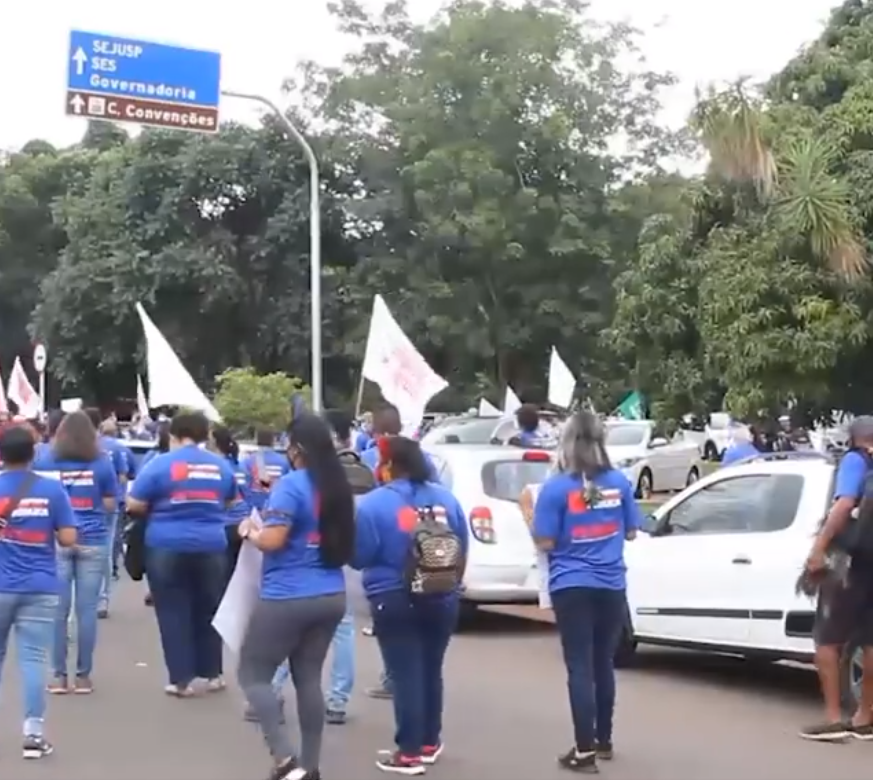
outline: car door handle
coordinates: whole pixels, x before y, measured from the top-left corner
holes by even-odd
[[[748,556],[742,555],[736,555],[732,560],[732,564],[743,565],[749,565],[753,562]]]

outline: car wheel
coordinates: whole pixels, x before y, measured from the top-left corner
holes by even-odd
[[[714,443],[710,441],[707,441],[704,448],[704,452],[703,456],[705,460],[710,461],[719,461],[718,451]]]
[[[648,468],[644,468],[640,474],[636,490],[636,498],[642,500],[647,500],[651,498],[653,491],[652,475]]]
[[[863,649],[857,641],[851,641],[845,648],[841,661],[841,693],[844,709],[848,712],[854,713],[857,708],[860,699],[861,685],[863,670]]]
[[[689,471],[686,480],[686,487],[691,485],[695,483],[700,477],[697,467],[692,467]]]

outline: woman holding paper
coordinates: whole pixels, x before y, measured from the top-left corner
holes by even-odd
[[[558,759],[560,766],[573,771],[596,771],[597,759],[612,759],[612,727],[615,698],[615,680],[613,659],[626,618],[624,541],[634,538],[643,518],[635,501],[632,487],[622,472],[613,468],[605,448],[602,422],[592,413],[580,412],[565,424],[559,451],[565,470],[550,477],[543,485],[536,500],[532,530],[537,548],[547,555],[550,593],[568,675],[568,685],[575,740],[572,748]]]
[[[338,457],[329,427],[316,416],[306,415],[296,418],[289,429],[288,458],[295,468],[272,487],[260,525],[245,520],[240,526],[240,534],[264,552],[260,599],[254,607],[240,653],[238,680],[260,726],[274,762],[271,780],[313,780],[318,779],[325,707],[321,684],[322,669],[331,641],[347,607],[343,566],[351,560],[355,539],[354,498],[344,467]],[[294,748],[282,724],[282,711],[272,683],[277,667],[287,659],[296,691],[300,738],[299,754]]]

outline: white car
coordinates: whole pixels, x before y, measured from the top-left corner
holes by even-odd
[[[539,578],[536,562],[536,553],[529,528],[523,519],[518,499],[525,486],[544,482],[550,470],[551,458],[547,452],[494,445],[470,445],[447,444],[424,446],[425,450],[433,460],[443,484],[450,489],[460,502],[469,523],[470,547],[464,581],[464,604],[468,608],[484,604],[516,604],[537,603]]]
[[[619,658],[626,661],[639,642],[777,660],[812,661],[814,650],[812,635],[815,607],[813,600],[794,590],[813,538],[831,503],[835,465],[832,458],[814,452],[769,454],[710,474],[664,504],[647,520],[647,531],[627,546],[629,623]],[[843,667],[844,693],[847,703],[858,698],[860,678],[860,648],[848,648]]]
[[[607,422],[605,445],[613,466],[623,471],[634,488],[638,498],[647,498],[654,492],[681,490],[701,477],[700,453],[695,443],[679,437],[670,442],[653,421],[613,421]]]

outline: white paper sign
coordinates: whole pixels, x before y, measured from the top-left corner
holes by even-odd
[[[235,569],[220,605],[211,623],[230,651],[238,656],[246,633],[251,615],[260,596],[262,565],[263,554],[251,543],[244,540],[240,552]]]

